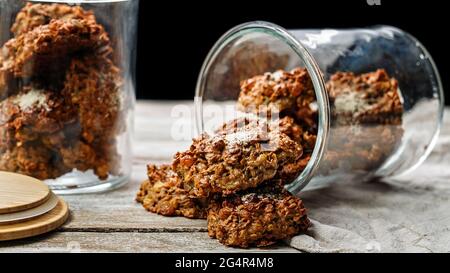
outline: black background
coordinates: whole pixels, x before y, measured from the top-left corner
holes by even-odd
[[[381,0],[381,6],[369,6],[366,0],[307,1],[303,0],[243,1],[158,1],[158,5],[153,1],[141,0],[140,5],[137,74],[137,98],[154,99],[192,99],[197,78],[201,65],[209,50],[218,38],[229,29],[238,24],[255,20],[264,20],[278,24],[288,29],[301,28],[331,28],[364,27],[380,24],[393,25],[408,32],[420,40],[429,51],[437,64],[446,91],[449,87],[448,68],[448,28],[449,16],[445,1],[428,0],[417,3],[410,1]],[[447,104],[450,104],[450,92],[446,92]]]

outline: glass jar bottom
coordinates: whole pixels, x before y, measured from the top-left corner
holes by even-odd
[[[73,170],[73,171],[55,179],[49,179],[44,181],[50,188],[54,193],[61,195],[81,194],[90,193],[96,193],[108,191],[116,189],[126,184],[129,180],[129,175],[123,175],[115,176],[111,175],[105,180],[99,180],[92,170],[84,172],[77,170]]]

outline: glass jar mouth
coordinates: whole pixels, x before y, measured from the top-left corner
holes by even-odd
[[[207,76],[215,61],[223,50],[233,41],[238,37],[257,32],[270,35],[285,43],[291,48],[303,63],[309,74],[312,81],[317,102],[318,118],[318,124],[317,139],[310,159],[306,167],[297,177],[294,181],[287,185],[287,189],[292,192],[296,193],[303,189],[313,177],[319,167],[328,143],[330,126],[330,105],[324,79],[318,64],[304,45],[293,36],[285,29],[275,24],[262,21],[255,21],[239,25],[231,29],[227,32],[217,41],[208,54],[202,66],[197,83],[194,101],[195,107],[195,123],[197,134],[204,132],[203,109],[203,102],[207,80]]]

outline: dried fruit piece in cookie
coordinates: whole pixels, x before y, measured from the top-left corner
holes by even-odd
[[[252,128],[252,129],[229,134],[220,134],[213,136],[205,134],[195,140],[188,151],[176,153],[173,165],[174,170],[181,176],[184,188],[190,196],[201,197],[207,197],[214,193],[227,195],[238,191],[256,187],[264,182],[276,177],[283,179],[287,183],[291,182],[301,170],[300,161],[302,154],[302,147],[284,134],[277,131],[269,132]]]
[[[95,22],[95,17],[92,11],[87,11],[79,6],[71,6],[63,4],[41,4],[27,3],[19,12],[16,17],[16,19],[10,31],[16,36],[30,31],[39,26],[49,24],[52,19],[60,19],[64,20],[77,19],[82,19]]]
[[[15,87],[25,84],[32,80],[35,84],[39,82],[43,85],[53,86],[58,89],[57,85],[64,77],[64,73],[73,55],[78,52],[88,50],[104,56],[111,54],[110,42],[107,34],[104,30],[102,26],[90,21],[73,19],[69,20],[53,20],[47,25],[43,25],[6,42],[1,51],[0,64],[0,99],[15,92]]]
[[[327,88],[331,102],[333,119],[336,123],[341,124],[371,123],[382,124],[400,124],[403,111],[397,79],[390,78],[384,69],[378,69],[377,71],[359,75],[349,72],[340,72],[333,74],[327,84]]]
[[[268,185],[242,193],[235,194],[229,197],[212,201],[208,209],[208,233],[210,237],[217,238],[223,245],[246,248],[250,246],[265,246],[273,244],[280,240],[287,239],[307,230],[310,225],[305,209],[301,200],[283,189],[279,182],[274,181]]]
[[[159,167],[154,165],[148,165],[148,179],[142,183],[136,198],[137,201],[143,204],[144,208],[152,212],[167,216],[183,216],[189,218],[206,218],[206,201],[201,199],[195,199],[188,197],[186,192],[183,189],[179,188],[180,183],[180,179],[176,173],[172,169],[170,165],[163,165]]]

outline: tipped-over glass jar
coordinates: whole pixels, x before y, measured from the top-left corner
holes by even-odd
[[[424,161],[431,151],[437,139],[443,115],[443,91],[438,72],[430,55],[417,39],[395,27],[382,26],[360,29],[287,30],[268,22],[253,22],[236,26],[219,39],[205,60],[198,80],[196,92],[196,122],[199,132],[210,132],[219,125],[241,116],[251,114],[277,121],[286,133],[297,138],[303,149],[303,162],[305,166],[294,181],[287,186],[295,194],[304,188],[309,189],[320,187],[334,181],[355,179],[366,180],[376,177],[396,176],[412,170]]]
[[[39,1],[8,0],[0,2],[0,109],[0,170],[20,173],[45,180],[56,193],[80,193],[109,190],[125,184],[131,172],[131,135],[134,101],[134,75],[138,0],[103,0]]]

